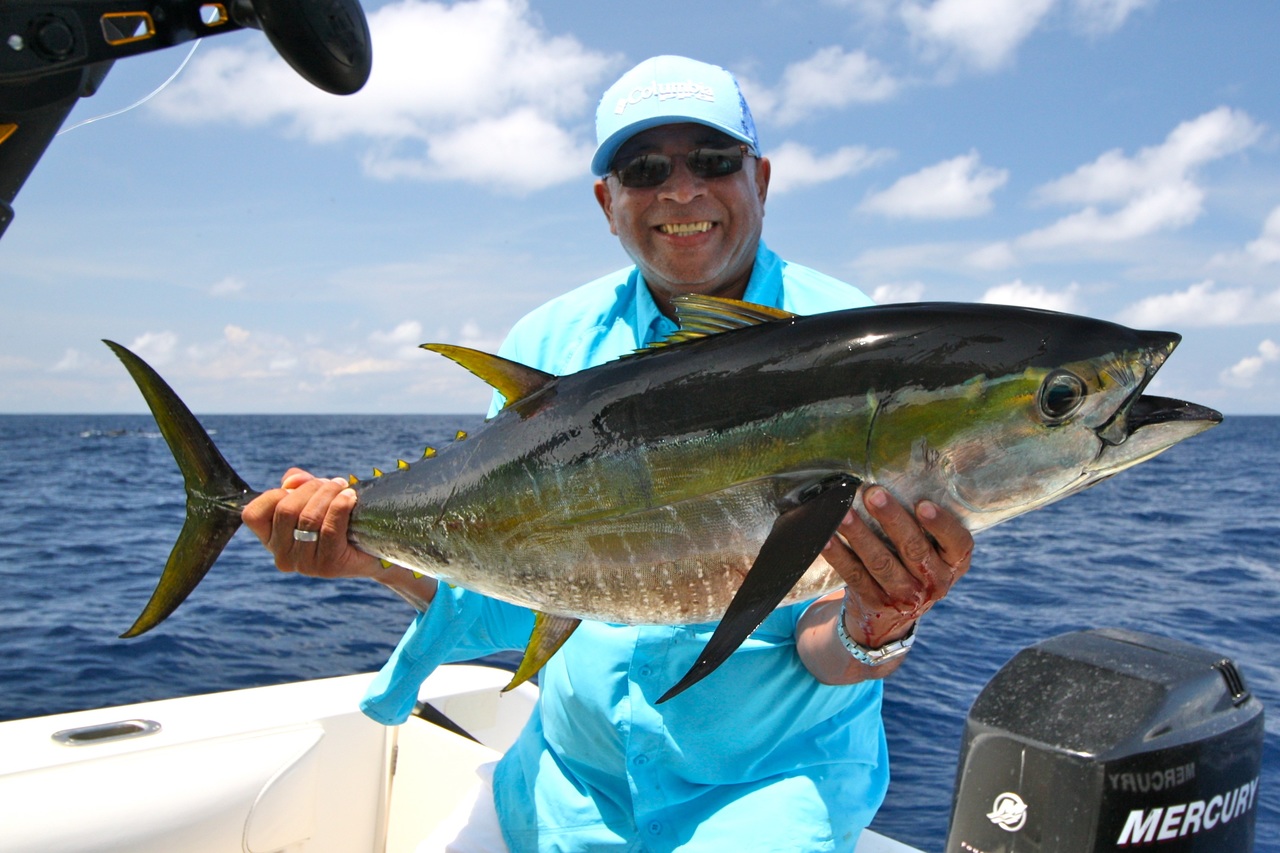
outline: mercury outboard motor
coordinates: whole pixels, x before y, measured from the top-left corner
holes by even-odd
[[[1143,849],[1229,853],[1253,849],[1263,742],[1263,710],[1230,660],[1204,649],[1145,633],[1107,629],[1067,633],[1022,650],[994,676],[975,701],[968,716],[961,748],[946,853],[1081,853]]]

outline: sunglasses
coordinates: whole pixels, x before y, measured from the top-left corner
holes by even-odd
[[[702,179],[713,179],[729,176],[742,170],[745,155],[754,154],[747,145],[740,144],[734,147],[718,148],[703,147],[691,150],[684,159],[691,173]],[[669,178],[673,170],[673,158],[667,154],[651,153],[637,156],[612,170],[622,185],[629,188],[652,188],[660,186]]]

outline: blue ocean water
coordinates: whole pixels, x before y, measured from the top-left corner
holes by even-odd
[[[945,836],[957,755],[966,711],[987,680],[1022,647],[1071,630],[1116,626],[1174,637],[1230,656],[1269,711],[1255,850],[1280,853],[1280,507],[1272,488],[1280,467],[1280,417],[1240,417],[1094,489],[981,534],[970,574],[923,622],[912,658],[886,685],[885,713],[894,779],[875,828],[926,850],[940,850]],[[320,582],[277,572],[251,535],[240,533],[197,592],[164,626],[137,640],[118,640],[148,597],[183,519],[182,483],[162,439],[147,415],[0,416],[0,720],[370,670],[381,664],[411,616],[406,604],[370,582]],[[333,474],[364,473],[450,441],[456,430],[479,427],[476,416],[213,416],[202,419],[227,457],[248,483],[269,487],[290,463]]]

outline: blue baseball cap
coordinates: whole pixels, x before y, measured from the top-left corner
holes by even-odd
[[[690,122],[714,128],[750,146],[758,154],[759,146],[754,121],[736,80],[731,73],[720,67],[680,56],[666,55],[647,59],[627,72],[605,92],[597,108],[596,127],[598,146],[591,164],[593,173],[600,178],[608,173],[617,151],[628,139],[645,130],[662,125]]]

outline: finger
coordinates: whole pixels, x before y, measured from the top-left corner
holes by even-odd
[[[950,512],[934,503],[926,500],[917,504],[916,515],[920,524],[936,544],[937,550],[942,560],[952,569],[953,581],[963,575],[969,568],[975,543],[972,534],[954,513]]]
[[[905,566],[894,549],[898,543],[888,542],[856,513],[851,513],[838,530],[866,571],[889,599],[912,601],[917,597],[918,580],[911,570]],[[881,487],[874,487],[863,494],[863,502],[870,512],[873,508],[882,517],[875,519],[883,526],[887,523],[896,529],[904,525],[896,516],[907,514]]]
[[[352,550],[348,540],[348,527],[351,512],[356,503],[356,495],[354,491],[343,484],[328,504],[322,521],[319,528],[320,537],[315,546],[314,564],[319,571],[331,570],[335,571],[340,569],[350,556],[348,552]]]
[[[851,535],[855,525],[862,522],[851,509],[838,526],[836,533],[828,542],[822,552],[822,557],[840,576],[847,586],[859,590],[880,592],[878,585],[868,572],[848,542],[847,535]]]
[[[306,483],[316,479],[313,475],[306,471],[292,466],[281,478],[281,488],[288,489],[297,489]]]
[[[300,546],[310,544],[296,541],[293,536],[295,529],[318,530],[323,514],[313,511],[314,526],[308,527],[300,521],[311,499],[326,481],[312,479],[296,489],[287,490],[276,504],[269,538],[266,545],[276,558],[277,566],[283,570],[292,571],[297,569]]]
[[[287,493],[282,489],[273,489],[264,492],[259,495],[242,509],[241,517],[244,523],[264,545],[268,545],[272,531],[272,526],[275,515],[276,505]]]
[[[298,514],[294,530],[319,535],[322,531],[333,500],[345,487],[330,480],[313,480],[306,488],[307,500]],[[298,545],[314,547],[318,540],[299,540],[296,536],[292,536],[294,542]]]
[[[918,583],[927,602],[933,602],[942,598],[958,576],[956,567],[944,559],[931,536],[916,516],[909,512],[883,489],[876,488],[868,491],[865,501],[868,510],[880,525],[900,563]],[[953,547],[960,547],[956,532],[941,521],[937,505],[930,502],[922,502],[927,513],[935,513],[935,519],[952,539]]]

